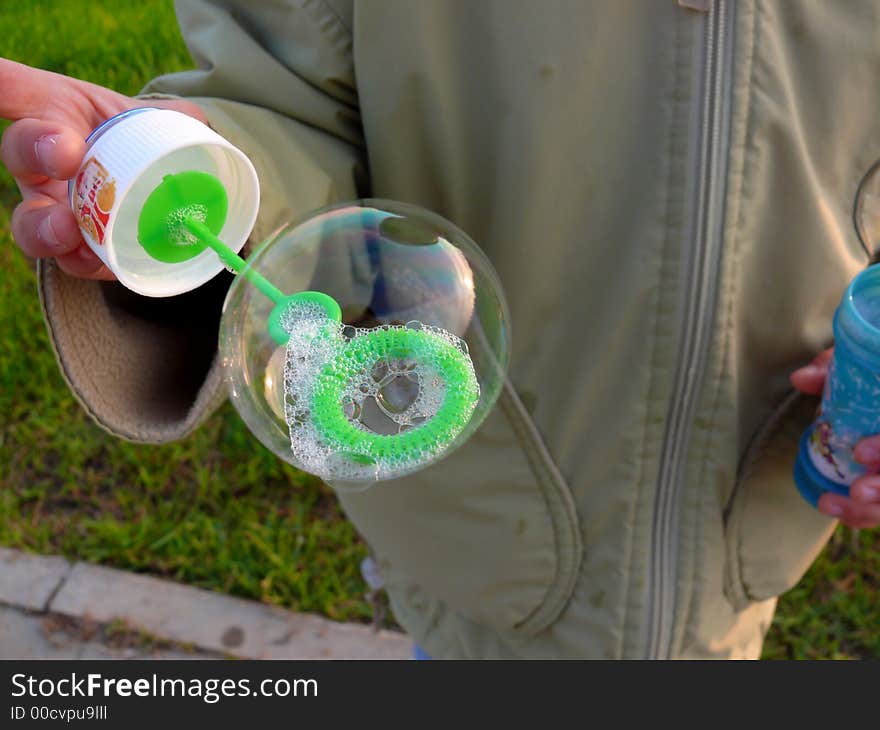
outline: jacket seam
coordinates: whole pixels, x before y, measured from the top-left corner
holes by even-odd
[[[346,60],[352,71],[352,77],[356,79],[354,69],[353,32],[326,0],[304,0],[302,7],[308,12],[320,33],[325,39],[332,50]],[[330,31],[331,27],[337,30],[335,37]],[[355,94],[357,94],[356,81],[355,79]],[[357,109],[346,103],[342,102],[351,108]]]
[[[743,523],[741,516],[747,503],[747,494],[741,491],[742,486],[749,476],[749,469],[765,455],[767,448],[785,425],[788,416],[796,405],[804,396],[792,389],[772,412],[756,432],[737,471],[737,477],[735,489],[724,511],[725,546],[729,546],[730,552],[726,574],[730,580],[728,586],[729,590],[733,595],[728,597],[735,610],[743,610],[751,601],[760,600],[753,596],[745,582],[743,570],[744,561],[743,550],[744,542],[742,533]]]
[[[671,114],[664,191],[664,218],[667,223],[661,246],[661,254],[658,259],[656,292],[652,309],[653,325],[651,329],[649,378],[646,390],[646,404],[641,437],[639,460],[640,470],[636,483],[635,495],[628,522],[630,533],[626,546],[621,616],[617,628],[618,639],[615,658],[623,658],[627,642],[627,628],[629,624],[631,584],[633,580],[634,543],[636,538],[633,534],[633,525],[643,506],[646,495],[649,457],[647,453],[652,407],[656,400],[657,391],[661,388],[658,376],[659,356],[658,343],[661,328],[660,305],[664,288],[665,270],[669,263],[667,253],[672,245],[673,226],[667,224],[673,217],[673,184],[679,139],[676,121],[681,101],[677,102]],[[676,96],[682,81],[682,57],[680,25],[677,21],[674,25],[673,77],[672,88]],[[644,599],[637,610],[645,611]],[[643,626],[641,620],[638,625]]]
[[[807,397],[790,387],[783,397],[759,426],[749,443],[737,469],[736,483],[735,488],[727,502],[724,509],[725,524],[734,510],[734,506],[739,498],[740,486],[748,479],[752,466],[759,461],[766,451],[768,445],[783,423],[787,414],[801,398]]]
[[[553,623],[567,606],[574,591],[583,557],[583,548],[576,507],[568,484],[549,452],[534,422],[525,413],[525,409],[509,378],[505,378],[499,404],[530,465],[550,516],[553,529],[556,557],[556,572],[542,599],[532,611],[514,625],[514,630],[520,633],[536,633]]]
[[[349,36],[353,35],[352,29],[343,19],[327,0],[305,0],[304,6],[313,5],[317,4],[323,6],[327,13],[332,16],[334,22],[345,30]],[[317,9],[313,10],[309,10],[316,13]]]
[[[739,172],[740,176],[737,194],[736,226],[732,228],[727,220],[723,227],[733,239],[728,276],[730,290],[724,316],[724,338],[720,356],[721,370],[719,374],[709,418],[710,424],[714,425],[721,403],[724,380],[730,377],[729,357],[733,332],[733,313],[739,279],[737,275],[742,256],[742,237],[739,233],[743,227],[746,206],[742,204],[751,158],[748,154],[748,143],[754,122],[754,106],[751,91],[754,79],[754,49],[757,43],[758,25],[756,21],[757,11],[753,9],[749,37],[751,41],[749,48],[747,77],[748,81],[746,99],[745,122],[743,126],[742,147],[743,160]],[[718,429],[713,427],[709,431],[695,487],[698,491],[694,523],[691,528],[695,538],[699,538],[702,511],[706,502],[702,487],[718,435]],[[706,554],[702,551],[695,551],[691,572],[691,595],[687,611],[683,617],[684,625],[681,639],[684,645],[692,631],[691,624],[697,615],[700,592],[695,587],[704,568],[703,561]],[[727,554],[726,542],[722,534],[721,547],[723,551],[722,558]],[[725,278],[722,269],[722,286]],[[732,154],[732,144],[727,155]],[[736,29],[736,19],[734,19],[734,33]],[[728,205],[727,196],[724,205]]]

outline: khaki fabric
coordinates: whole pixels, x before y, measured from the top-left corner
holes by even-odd
[[[508,295],[514,336],[510,379],[498,406],[478,434],[453,456],[413,476],[339,498],[374,550],[398,619],[428,653],[438,657],[654,657],[658,484],[683,337],[697,244],[693,207],[707,16],[670,2],[529,2],[517,0],[280,0],[248,2],[178,2],[181,27],[200,70],[159,78],[146,91],[192,97],[205,107],[213,126],[253,158],[262,182],[261,214],[253,238],[258,241],[280,224],[322,204],[367,194],[421,204],[456,222],[480,244],[496,267]],[[815,404],[791,395],[787,373],[831,342],[831,315],[847,282],[870,258],[852,229],[851,212],[859,181],[880,153],[880,124],[864,91],[876,87],[878,8],[874,2],[744,0],[735,4],[723,187],[722,249],[703,316],[711,318],[705,367],[691,374],[697,392],[685,439],[669,538],[675,568],[660,584],[669,639],[661,657],[757,657],[777,596],[798,582],[835,525],[803,503],[790,480],[797,439]],[[60,363],[79,398],[106,429],[129,438],[158,441],[182,435],[208,414],[223,390],[205,344],[196,354],[181,323],[158,315],[164,305],[117,292],[113,286],[71,281],[49,264],[41,267],[41,290]],[[111,362],[135,362],[143,377],[135,389]],[[195,297],[218,313],[222,284]],[[187,391],[170,392],[171,375],[190,367]],[[92,341],[76,323],[91,317]]]

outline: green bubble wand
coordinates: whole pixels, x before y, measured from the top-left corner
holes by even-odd
[[[434,454],[446,449],[464,429],[470,420],[481,394],[470,356],[432,329],[373,328],[348,341],[342,356],[334,358],[318,372],[309,410],[310,417],[317,431],[334,452],[344,454],[358,463],[368,464],[383,460]],[[290,337],[288,314],[297,304],[318,305],[331,322],[342,323],[342,312],[339,303],[324,292],[306,291],[286,295],[218,238],[227,217],[228,199],[225,188],[216,177],[202,171],[189,171],[165,176],[145,202],[138,218],[138,241],[153,259],[167,263],[178,263],[193,258],[209,248],[215,252],[225,266],[251,283],[274,304],[267,321],[267,330],[276,343],[286,345]],[[348,385],[363,369],[385,358],[391,358],[431,364],[446,387],[443,401],[433,416],[405,431],[395,434],[378,434],[353,422],[345,413],[343,394]],[[329,336],[338,336],[334,328],[327,330]]]

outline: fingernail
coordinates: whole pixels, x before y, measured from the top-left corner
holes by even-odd
[[[834,517],[838,517],[843,514],[843,510],[842,506],[835,502],[831,502],[822,506],[821,511],[827,515]]]
[[[799,369],[799,373],[806,376],[816,376],[822,374],[822,369],[818,366],[814,364],[808,364]]]
[[[37,235],[40,240],[47,245],[54,248],[60,248],[61,244],[54,231],[51,220],[52,215],[51,213],[46,215],[37,228]]]
[[[863,485],[858,489],[862,501],[877,501],[880,496],[880,491],[875,487]]]
[[[60,135],[55,134],[53,135],[46,135],[39,137],[35,143],[35,153],[38,160],[43,166],[45,172],[49,177],[56,178],[57,172],[54,166],[54,151]]]

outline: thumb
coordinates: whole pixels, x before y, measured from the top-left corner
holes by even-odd
[[[833,348],[829,348],[821,353],[808,364],[794,371],[790,377],[791,384],[800,392],[810,395],[820,395],[824,387],[829,365],[833,355]]]

